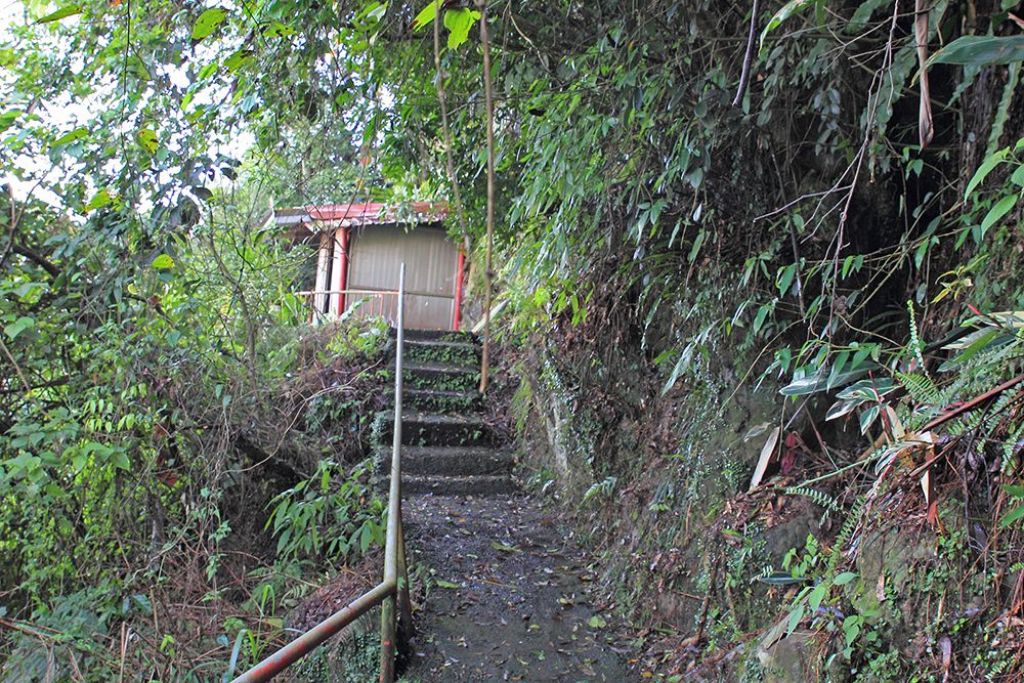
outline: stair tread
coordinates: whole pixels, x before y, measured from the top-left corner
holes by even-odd
[[[466,416],[462,414],[435,413],[412,412],[403,412],[402,419],[403,424],[409,423],[443,425],[476,426],[486,427],[487,425],[481,416]],[[394,422],[394,414],[389,412],[384,421],[389,422]]]
[[[512,471],[515,463],[514,455],[509,451],[483,448],[420,448],[413,450],[408,447],[403,447],[403,476],[438,477],[452,478],[457,477],[508,476]]]
[[[496,475],[486,475],[482,474],[462,475],[428,474],[415,474],[403,473],[403,480],[431,481],[435,480],[440,481],[467,480],[492,480],[496,481],[501,480],[511,481],[511,476],[506,474]]]
[[[413,346],[429,348],[451,348],[478,351],[480,347],[477,343],[466,341],[449,341],[437,339],[406,339],[404,342],[406,346]]]
[[[409,360],[403,363],[403,370],[408,371],[418,371],[439,372],[467,374],[478,372],[478,368],[474,365],[463,365],[450,363],[432,362],[424,362]]]
[[[403,457],[413,457],[429,455],[450,455],[454,457],[489,456],[499,456],[511,458],[513,453],[511,448],[482,446],[402,446]]]
[[[405,341],[447,341],[471,343],[477,340],[476,336],[469,332],[444,330],[419,330],[407,328],[404,331],[404,337]],[[394,338],[396,335],[394,328],[389,328],[389,335]]]
[[[404,490],[410,495],[423,494],[450,495],[490,495],[512,493],[515,489],[515,485],[510,475],[500,475],[439,476],[435,475],[403,475],[402,482]]]
[[[435,397],[468,398],[479,398],[480,394],[476,391],[462,391],[456,390],[434,389],[412,387],[410,388],[403,388],[404,396]]]

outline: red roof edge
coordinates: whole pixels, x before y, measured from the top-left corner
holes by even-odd
[[[275,220],[280,224],[304,223],[308,221],[317,221],[337,223],[342,226],[413,221],[419,223],[442,221],[448,215],[448,204],[443,202],[413,202],[403,205],[391,205],[374,202],[372,203],[358,203],[315,205],[279,209],[275,210]]]

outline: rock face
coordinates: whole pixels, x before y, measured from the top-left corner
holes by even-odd
[[[482,400],[477,388],[479,380],[479,344],[471,334],[406,330],[403,364],[403,406],[402,429],[403,459],[403,490],[404,494],[483,495],[511,493],[514,489],[511,477],[514,460],[512,452],[501,444],[482,416]],[[387,480],[394,429],[394,415],[392,411],[379,416],[377,435],[378,468],[383,480]]]

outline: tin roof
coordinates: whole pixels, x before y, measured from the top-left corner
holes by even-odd
[[[381,203],[360,203],[313,205],[298,207],[274,209],[274,222],[282,226],[287,226],[294,231],[301,226],[305,226],[311,232],[342,227],[349,227],[379,225],[399,223],[436,223],[444,219],[448,210],[447,203],[411,202],[406,204],[392,205]]]

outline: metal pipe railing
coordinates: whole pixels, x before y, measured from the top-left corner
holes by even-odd
[[[384,576],[381,583],[234,679],[233,683],[255,683],[269,680],[357,619],[378,604],[382,605],[381,626],[380,683],[393,683],[395,675],[396,640],[399,622],[406,637],[412,636],[412,613],[402,520],[401,495],[402,396],[403,380],[405,265],[400,267],[396,328],[394,421],[390,486],[389,490],[387,530],[384,561]]]

